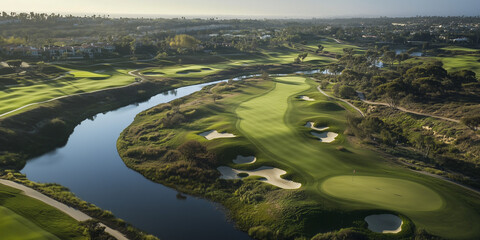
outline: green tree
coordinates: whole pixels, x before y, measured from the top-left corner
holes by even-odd
[[[105,227],[100,225],[100,223],[96,220],[91,219],[81,222],[81,226],[85,227],[85,233],[89,238],[91,240],[114,240],[116,239],[105,232]]]
[[[298,58],[302,63],[308,55],[308,53],[306,52],[304,53],[302,53],[298,55]]]
[[[22,60],[17,59],[15,60],[10,60],[6,61],[6,62],[10,68],[12,68],[17,74],[17,76],[21,67],[22,61]]]
[[[169,41],[169,45],[170,47],[175,49],[180,48],[184,48],[193,50],[197,50],[199,43],[201,42],[194,37],[189,35],[183,34],[179,35],[176,35],[175,37],[168,39]]]
[[[402,53],[397,55],[395,56],[397,57],[395,57],[399,64],[400,64],[404,61],[408,60],[409,58],[409,54],[407,53]]]
[[[462,123],[471,129],[474,130],[478,129],[478,128],[480,125],[480,116],[470,116],[466,117],[463,117],[461,120]]]
[[[207,153],[207,149],[204,145],[197,141],[193,140],[189,140],[183,144],[178,147],[178,151],[180,151],[187,161],[188,160],[195,160],[198,156],[199,155]]]
[[[390,65],[394,65],[393,64],[396,58],[396,53],[393,51],[389,51],[385,52],[382,58],[382,61],[386,63],[389,63]]]
[[[349,56],[353,56],[354,52],[354,49],[352,48],[344,48],[343,51],[345,55]]]
[[[320,44],[316,47],[318,47],[316,51],[316,53],[323,52],[323,51],[325,47],[322,45]]]
[[[344,85],[343,85],[339,87],[338,95],[342,98],[354,98],[352,97],[356,96],[356,92],[354,88],[350,86]]]

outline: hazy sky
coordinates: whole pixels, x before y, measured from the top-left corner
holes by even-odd
[[[294,17],[302,16],[307,17],[335,17],[368,16],[405,16],[428,15],[480,15],[480,0],[0,0],[0,11],[14,11],[19,12],[23,11],[73,13],[139,14],[156,15],[220,15],[225,16],[230,15],[259,16]]]

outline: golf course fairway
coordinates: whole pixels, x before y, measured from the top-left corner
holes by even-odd
[[[322,186],[322,190],[328,194],[340,198],[358,201],[384,208],[399,210],[420,211],[433,211],[441,208],[443,204],[442,198],[432,190],[420,184],[409,181],[399,179],[380,177],[356,176],[339,176],[330,178],[323,182]]]
[[[186,192],[206,196],[225,205],[232,213],[233,219],[242,226],[242,230],[251,232],[260,229],[282,229],[287,236],[308,236],[351,228],[360,228],[374,240],[382,237],[366,228],[365,216],[387,214],[397,216],[403,223],[402,231],[393,236],[401,239],[423,229],[430,234],[449,239],[480,239],[480,212],[480,199],[478,194],[443,180],[412,171],[393,161],[384,158],[377,153],[351,141],[345,130],[347,126],[346,115],[349,110],[356,111],[347,105],[328,98],[317,90],[318,83],[301,74],[268,79],[253,78],[242,81],[217,84],[185,97],[176,111],[170,103],[157,106],[138,115],[133,124],[123,132],[117,144],[121,156],[129,167],[160,183],[175,186],[182,185]],[[211,166],[202,167],[206,160],[200,156],[195,162],[184,157],[168,157],[183,154],[184,146],[203,146],[218,157]],[[311,126],[316,126],[338,135],[330,142],[323,142],[313,135]],[[174,111],[184,116],[186,121],[172,126],[159,126],[159,119],[167,121]],[[201,134],[215,132],[232,134],[236,137],[209,140]],[[144,154],[152,151],[153,146],[159,149],[169,149],[170,155],[162,152],[154,158]],[[237,164],[234,160],[239,156],[252,156],[255,160],[246,164]],[[190,171],[197,176],[187,175],[178,178],[178,172]],[[307,96],[314,101],[304,101],[299,96]],[[213,99],[211,92],[216,92],[221,98]]]
[[[345,124],[343,115],[345,112],[331,107],[327,108],[329,100],[316,93],[314,83],[302,76],[276,77],[274,89],[241,103],[235,110],[238,119],[236,125],[241,134],[254,144],[260,152],[255,167],[274,166],[287,171],[294,181],[302,180],[302,189],[309,193],[311,197],[330,201],[340,209],[363,210],[376,210],[391,211],[403,214],[413,220],[417,227],[423,228],[432,233],[446,238],[469,239],[480,236],[480,231],[475,227],[476,221],[480,221],[480,217],[471,201],[478,205],[478,196],[453,185],[434,178],[420,175],[398,166],[386,163],[374,153],[349,144],[342,135]],[[330,129],[340,134],[333,143],[322,143],[310,136],[309,129],[304,127],[305,123],[316,119],[327,124]],[[303,101],[297,98],[306,94],[315,97],[315,101]],[[337,145],[349,149],[347,152],[336,150]],[[355,176],[352,183],[352,173],[354,169],[362,175]]]
[[[0,206],[0,222],[3,224],[0,224],[0,239],[7,239],[30,240],[43,240],[41,239],[50,240],[55,240],[59,238],[52,234],[42,229],[35,224],[29,220],[21,216],[6,208]]]

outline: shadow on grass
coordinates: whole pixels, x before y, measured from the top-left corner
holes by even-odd
[[[287,81],[276,79],[275,79],[272,81],[279,83],[291,85],[301,85],[304,83],[299,83]]]

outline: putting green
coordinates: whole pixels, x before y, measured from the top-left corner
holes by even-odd
[[[381,177],[357,176],[338,176],[327,179],[321,186],[322,190],[328,194],[335,197],[350,200],[358,201],[386,208],[398,210],[419,211],[433,211],[442,208],[444,203],[441,197],[436,193],[423,185],[409,181],[400,179]]]
[[[59,238],[48,232],[42,229],[38,226],[29,220],[21,216],[6,208],[0,206],[0,239],[17,239],[26,240],[59,239]]]

